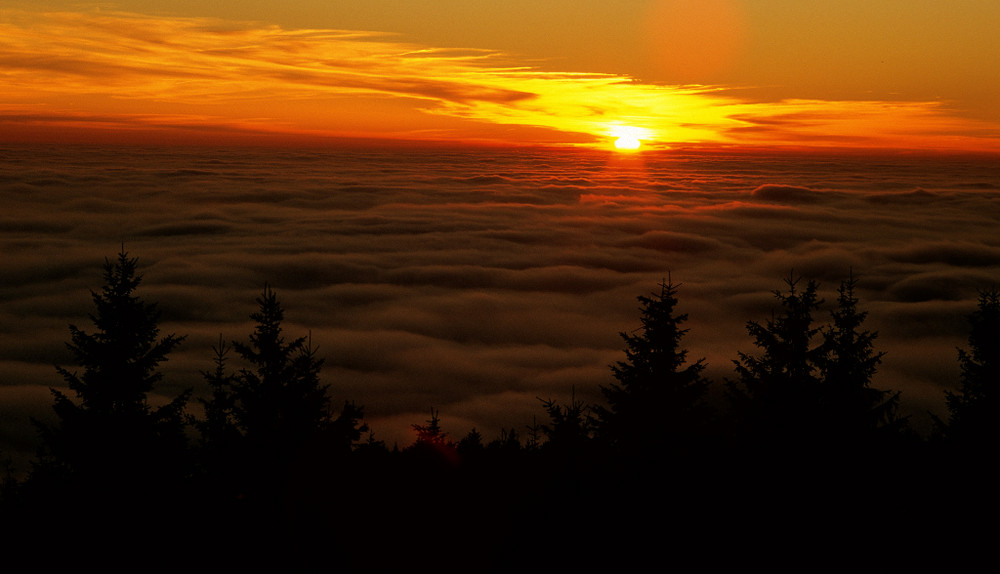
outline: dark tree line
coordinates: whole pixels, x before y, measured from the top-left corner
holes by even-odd
[[[107,522],[120,539],[181,538],[246,559],[315,559],[332,545],[344,571],[391,571],[436,554],[434,545],[447,543],[451,562],[478,565],[465,571],[500,571],[531,559],[524,526],[538,522],[549,544],[569,544],[600,531],[605,555],[650,533],[636,527],[635,516],[652,507],[670,514],[675,544],[701,544],[697,529],[740,530],[758,514],[780,512],[797,527],[825,512],[866,511],[873,484],[890,479],[916,490],[966,468],[963,461],[991,461],[998,445],[996,390],[1000,368],[1000,290],[984,290],[970,319],[968,349],[959,349],[960,386],[947,394],[948,415],[929,439],[919,438],[897,412],[901,394],[871,385],[883,355],[875,349],[876,333],[865,329],[853,274],[841,283],[824,323],[818,283],[789,276],[770,319],[746,324],[756,352],[739,352],[723,394],[704,375],[705,359],[690,360],[683,344],[687,315],[677,312],[679,286],[667,280],[653,293],[639,297],[639,328],[622,334],[624,359],[610,366],[613,381],[602,387],[603,404],[541,399],[543,421],[487,439],[475,428],[456,442],[441,427],[438,410],[415,429],[415,443],[389,449],[364,423],[363,408],[348,400],[334,409],[330,388],[321,382],[322,361],[309,336],[288,339],[282,329],[284,311],[274,290],[265,286],[250,317],[256,326],[247,341],[220,341],[212,350],[214,368],[203,373],[210,392],[192,402],[189,390],[156,407],[149,396],[161,379],[160,366],[185,338],[159,332],[157,307],[140,299],[137,260],[123,252],[105,264],[103,290],[93,293],[92,332],[71,326],[68,347],[78,370],[57,367],[73,396],[53,389],[55,421],[39,425],[42,446],[26,481],[4,478],[0,521],[11,536],[37,530],[94,543],[108,532],[92,530],[94,522]],[[554,556],[540,563],[555,569],[567,565]],[[795,514],[805,500],[812,516]]]

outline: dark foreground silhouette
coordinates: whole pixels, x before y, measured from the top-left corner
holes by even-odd
[[[656,292],[639,297],[640,326],[622,335],[625,359],[613,365],[602,405],[540,400],[543,421],[487,440],[475,429],[455,441],[441,427],[437,411],[415,428],[417,440],[404,448],[387,448],[364,423],[364,409],[347,400],[337,409],[320,377],[322,363],[309,338],[286,339],[281,326],[284,312],[275,292],[265,286],[252,317],[256,326],[247,341],[220,342],[213,350],[215,369],[203,373],[210,393],[196,399],[199,416],[189,415],[190,391],[157,408],[147,398],[161,379],[159,366],[184,337],[159,334],[157,307],[138,298],[137,261],[123,252],[105,264],[103,289],[93,293],[92,333],[71,325],[68,345],[79,371],[58,367],[72,395],[53,390],[56,422],[38,426],[42,445],[27,480],[5,480],[0,509],[6,553],[47,563],[179,566],[315,568],[346,572],[446,571],[450,572],[573,571],[761,566],[810,570],[820,565],[857,564],[897,568],[913,557],[943,556],[953,565],[973,555],[986,534],[979,520],[995,508],[1000,297],[996,289],[983,291],[970,319],[969,349],[959,351],[960,385],[947,396],[948,413],[931,437],[919,437],[896,412],[900,394],[870,385],[883,355],[873,348],[877,335],[864,329],[853,275],[841,283],[828,323],[817,322],[822,302],[815,282],[789,277],[769,321],[746,324],[757,351],[738,353],[733,378],[719,386],[703,377],[704,360],[689,361],[682,343],[686,316],[676,312],[678,286],[665,280]]]

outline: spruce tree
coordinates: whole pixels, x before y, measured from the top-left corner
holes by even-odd
[[[959,348],[960,384],[958,392],[946,391],[946,400],[949,416],[947,423],[942,425],[945,437],[955,446],[975,452],[992,452],[1000,442],[1000,413],[997,390],[1000,385],[1000,289],[994,287],[980,292],[976,310],[968,316],[970,327],[967,350]]]
[[[540,399],[550,421],[539,426],[546,439],[540,447],[556,465],[575,465],[592,452],[592,443],[594,436],[594,420],[591,406],[575,399],[575,388],[570,403],[563,405],[552,399]]]
[[[450,447],[454,446],[452,442],[448,437],[448,433],[444,432],[440,424],[439,412],[431,407],[430,416],[425,425],[416,424],[412,424],[411,427],[416,434],[416,440],[415,445],[421,445],[435,448],[444,447]]]
[[[320,384],[319,375],[323,362],[317,355],[308,338],[302,337],[286,342],[281,324],[284,318],[284,311],[274,291],[266,286],[257,301],[259,309],[249,316],[257,323],[248,343],[234,342],[233,349],[249,366],[239,370],[232,385],[234,402],[233,411],[235,420],[251,446],[278,454],[300,445],[331,423],[330,400],[327,394],[327,385]]]
[[[292,481],[304,479],[303,473],[324,473],[344,460],[367,427],[361,423],[363,410],[347,400],[339,416],[333,417],[327,385],[321,383],[319,376],[323,363],[309,337],[286,340],[283,331],[284,310],[275,292],[267,285],[257,300],[258,309],[249,316],[256,323],[248,342],[233,342],[230,348],[222,342],[215,349],[215,370],[203,373],[213,393],[203,401],[206,417],[197,423],[202,435],[202,460],[210,482],[243,500],[256,501],[273,509],[282,502]],[[245,365],[234,372],[228,370],[228,352],[231,348]]]
[[[421,476],[421,480],[434,482],[438,472],[445,470],[451,470],[459,465],[460,459],[458,445],[441,426],[438,410],[431,408],[429,419],[425,420],[425,424],[412,424],[411,428],[416,435],[415,442],[403,450],[405,461]],[[437,483],[434,488],[441,487]]]
[[[236,419],[236,398],[234,387],[237,381],[236,375],[228,370],[228,355],[232,348],[220,334],[218,345],[212,347],[214,354],[214,370],[203,371],[202,375],[209,387],[211,395],[197,399],[203,410],[203,418],[191,417],[191,422],[199,430],[200,440],[197,451],[197,470],[202,481],[201,488],[205,496],[227,498],[224,493],[243,482],[242,476],[245,472],[242,462],[246,455],[242,432]]]
[[[600,387],[608,406],[598,405],[594,407],[598,436],[607,445],[619,453],[634,456],[644,453],[650,456],[663,454],[666,449],[676,452],[690,448],[693,440],[705,430],[710,412],[704,400],[709,384],[701,375],[705,367],[704,358],[692,363],[687,362],[687,351],[681,347],[681,340],[688,330],[681,327],[688,315],[675,313],[677,287],[669,281],[660,283],[660,291],[650,296],[640,296],[640,329],[631,333],[619,333],[625,343],[626,360],[610,366],[617,383]]]
[[[501,428],[499,436],[493,440],[486,444],[487,450],[502,452],[519,452],[522,448],[520,438],[515,429],[508,429]]]
[[[884,353],[874,351],[874,342],[878,333],[861,329],[868,313],[858,309],[858,299],[855,292],[857,280],[852,273],[847,280],[842,281],[838,291],[837,306],[831,313],[832,323],[823,333],[823,347],[818,359],[822,389],[823,407],[822,417],[831,440],[853,445],[870,444],[877,434],[889,435],[900,432],[907,421],[897,415],[900,393],[873,388],[870,384]]]
[[[186,469],[186,444],[183,413],[188,397],[186,392],[159,408],[150,404],[148,396],[162,380],[160,365],[184,338],[172,334],[160,338],[157,306],[142,300],[136,293],[142,278],[137,272],[137,261],[122,250],[115,260],[106,260],[104,267],[104,285],[100,292],[91,292],[96,311],[89,316],[96,330],[92,334],[70,324],[71,342],[66,345],[81,372],[57,367],[76,399],[53,388],[55,424],[40,424],[43,441],[33,479],[42,482],[59,483],[84,496],[125,497],[156,488],[176,488]]]
[[[734,362],[739,379],[729,384],[735,411],[746,437],[756,441],[758,445],[769,448],[792,444],[800,445],[802,440],[813,440],[821,427],[817,416],[820,412],[821,380],[816,365],[824,350],[812,342],[820,330],[814,323],[813,315],[822,303],[817,294],[818,284],[810,279],[803,290],[798,288],[799,278],[791,276],[786,280],[787,292],[773,291],[781,306],[780,312],[763,324],[753,321],[747,322],[747,330],[762,353],[756,356],[740,352],[738,360]]]
[[[211,393],[210,398],[198,398],[204,410],[204,419],[194,419],[194,423],[201,433],[202,443],[220,451],[226,450],[226,445],[231,445],[240,434],[235,419],[235,396],[232,390],[237,378],[227,369],[228,354],[232,347],[225,342],[221,334],[218,345],[212,347],[215,356],[213,360],[215,367],[213,371],[203,371],[202,375],[209,386]]]
[[[484,444],[482,435],[476,428],[472,428],[466,436],[459,440],[456,446],[456,451],[463,465],[468,465],[480,462],[483,458],[487,446]]]

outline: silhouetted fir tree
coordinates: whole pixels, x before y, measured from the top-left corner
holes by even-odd
[[[454,518],[468,502],[460,502],[458,472],[460,461],[456,444],[441,427],[438,409],[430,408],[430,418],[425,420],[425,424],[412,424],[411,427],[416,434],[416,440],[402,451],[399,460],[401,472],[396,472],[404,482],[390,488],[404,488],[420,494],[396,499],[394,507],[405,515],[418,513],[429,508],[431,512],[421,520],[422,530],[412,532],[409,540],[405,541],[408,545],[416,543],[418,547],[434,543],[446,523]]]
[[[284,318],[284,311],[274,291],[266,285],[262,294],[257,300],[259,309],[249,316],[257,323],[248,343],[234,342],[233,347],[239,357],[249,364],[249,368],[241,368],[236,375],[233,387],[235,403],[234,411],[235,419],[250,444],[265,450],[286,451],[291,446],[301,444],[315,432],[330,422],[330,400],[327,394],[327,385],[320,384],[319,375],[323,361],[319,359],[306,336],[286,342],[281,324]]]
[[[907,420],[897,415],[900,393],[871,388],[871,381],[885,353],[873,351],[877,333],[861,329],[868,313],[858,310],[858,299],[855,293],[857,282],[853,274],[838,287],[837,307],[831,313],[832,323],[823,333],[823,344],[817,360],[822,386],[823,409],[822,418],[830,440],[846,445],[874,447],[873,439],[884,438],[901,432]]]
[[[448,433],[443,430],[440,424],[439,411],[431,407],[430,418],[425,421],[426,424],[412,424],[411,427],[416,434],[415,442],[404,450],[412,460],[433,464],[444,463],[448,466],[456,465],[458,461],[457,445],[449,438]]]
[[[54,488],[67,487],[69,496],[91,501],[94,506],[141,505],[133,498],[143,494],[153,496],[153,491],[166,490],[157,495],[178,491],[187,472],[185,425],[183,412],[190,393],[184,393],[163,406],[155,407],[148,402],[148,395],[163,378],[159,366],[183,339],[173,334],[160,338],[158,324],[159,314],[155,304],[145,302],[135,294],[142,278],[137,272],[137,261],[122,250],[115,260],[106,260],[104,267],[104,286],[100,292],[91,292],[96,311],[89,316],[96,330],[91,334],[70,324],[71,342],[66,345],[83,373],[57,367],[77,401],[54,388],[56,422],[52,425],[40,424],[42,444],[38,462],[32,474],[32,481]]]
[[[460,455],[464,457],[471,453],[476,455],[486,449],[483,440],[482,435],[476,428],[472,428],[469,433],[458,442],[456,446]]]
[[[455,444],[456,459],[461,467],[466,470],[476,470],[481,468],[487,461],[487,455],[486,446],[483,439],[482,433],[473,427],[469,432]]]
[[[416,445],[430,445],[435,446],[451,445],[452,443],[447,434],[440,425],[439,411],[432,408],[430,412],[430,416],[425,425],[416,424],[412,424],[411,427],[416,433]]]
[[[266,285],[257,300],[258,310],[249,316],[256,323],[247,343],[234,342],[231,347],[247,366],[229,374],[226,365],[228,348],[221,344],[215,350],[215,371],[205,374],[213,395],[204,402],[206,418],[198,424],[203,431],[203,453],[222,453],[207,460],[208,472],[233,479],[227,487],[237,497],[249,504],[260,503],[263,510],[288,501],[286,496],[294,480],[301,480],[307,471],[324,476],[335,471],[331,467],[344,459],[364,431],[361,408],[347,401],[339,417],[333,418],[327,385],[320,383],[319,375],[323,363],[307,336],[286,341],[283,332],[284,311],[274,291]]]
[[[361,442],[362,436],[370,430],[364,418],[364,408],[351,400],[345,400],[339,414],[328,424],[323,427],[322,432],[327,446],[332,447],[341,455],[345,455],[353,451]]]
[[[702,377],[704,358],[692,363],[686,363],[687,351],[681,347],[681,340],[688,330],[681,328],[688,315],[675,313],[677,286],[667,281],[660,283],[660,292],[651,296],[639,296],[641,327],[634,333],[619,333],[625,343],[626,360],[610,366],[617,382],[600,388],[609,406],[598,405],[594,407],[598,437],[616,452],[632,457],[643,455],[652,457],[670,451],[675,453],[688,450],[705,431],[711,413],[704,401],[709,382]]]
[[[512,477],[512,480],[517,480],[514,476],[519,474],[523,476],[525,472],[530,473],[529,466],[535,464],[537,451],[522,445],[519,434],[513,429],[506,430],[502,428],[498,436],[486,444],[483,458],[496,477]],[[510,484],[505,487],[510,489]]]
[[[236,418],[236,396],[234,390],[236,375],[227,369],[228,355],[232,348],[220,334],[218,345],[213,346],[215,368],[211,371],[203,371],[202,375],[211,390],[210,397],[197,399],[203,409],[203,419],[189,414],[190,423],[199,431],[200,438],[196,452],[197,472],[202,496],[223,503],[228,497],[227,492],[243,481],[242,475],[245,469],[241,463],[246,454],[243,450],[243,436]]]
[[[373,430],[367,428],[363,432],[367,432],[367,438],[355,446],[355,452],[362,453],[364,457],[369,457],[382,456],[391,452],[384,440],[377,439]]]
[[[202,375],[211,390],[210,398],[198,398],[204,410],[204,419],[193,419],[193,424],[200,430],[202,446],[213,450],[209,455],[213,457],[229,449],[241,436],[235,414],[236,406],[236,396],[232,389],[237,377],[227,369],[228,354],[232,347],[226,343],[220,334],[218,346],[213,346],[215,370],[211,371],[203,371]]]
[[[534,452],[538,451],[542,442],[542,437],[543,433],[541,427],[537,421],[537,417],[533,416],[531,425],[526,426],[527,433],[527,437],[524,445],[524,449],[529,452]]]
[[[546,439],[540,446],[541,450],[550,461],[558,465],[568,464],[575,465],[593,454],[594,421],[591,406],[576,400],[574,392],[569,404],[563,405],[551,399],[540,399],[550,421],[539,426]]]
[[[757,357],[740,351],[738,360],[734,362],[739,379],[735,382],[728,382],[741,438],[753,440],[761,447],[772,448],[816,440],[821,424],[817,417],[820,413],[821,379],[816,367],[824,350],[821,346],[813,346],[813,339],[821,330],[813,323],[813,314],[823,302],[817,296],[818,284],[810,279],[803,290],[798,289],[799,279],[793,276],[786,280],[788,292],[774,291],[782,310],[764,324],[753,321],[747,322],[747,330],[762,353]]]
[[[968,453],[992,457],[1000,443],[1000,406],[998,402],[998,388],[1000,384],[1000,289],[994,287],[980,292],[976,310],[968,316],[970,327],[968,339],[968,350],[958,349],[960,368],[960,384],[958,392],[946,391],[946,402],[949,415],[946,422],[938,421],[938,427],[950,446]]]
[[[516,452],[522,449],[520,438],[515,429],[505,429],[501,428],[500,435],[493,440],[486,444],[486,448],[492,451],[509,452]]]

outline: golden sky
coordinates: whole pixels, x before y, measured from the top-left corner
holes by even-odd
[[[904,0],[812,2],[797,0],[565,0],[488,2],[477,0],[367,0],[358,2],[239,0],[158,0],[85,3],[63,0],[7,1],[0,9],[0,141],[105,141],[140,143],[332,143],[343,137],[511,144],[536,143],[609,146],[617,137],[636,138],[647,148],[693,145],[769,145],[1000,150],[1000,3],[993,0]]]

